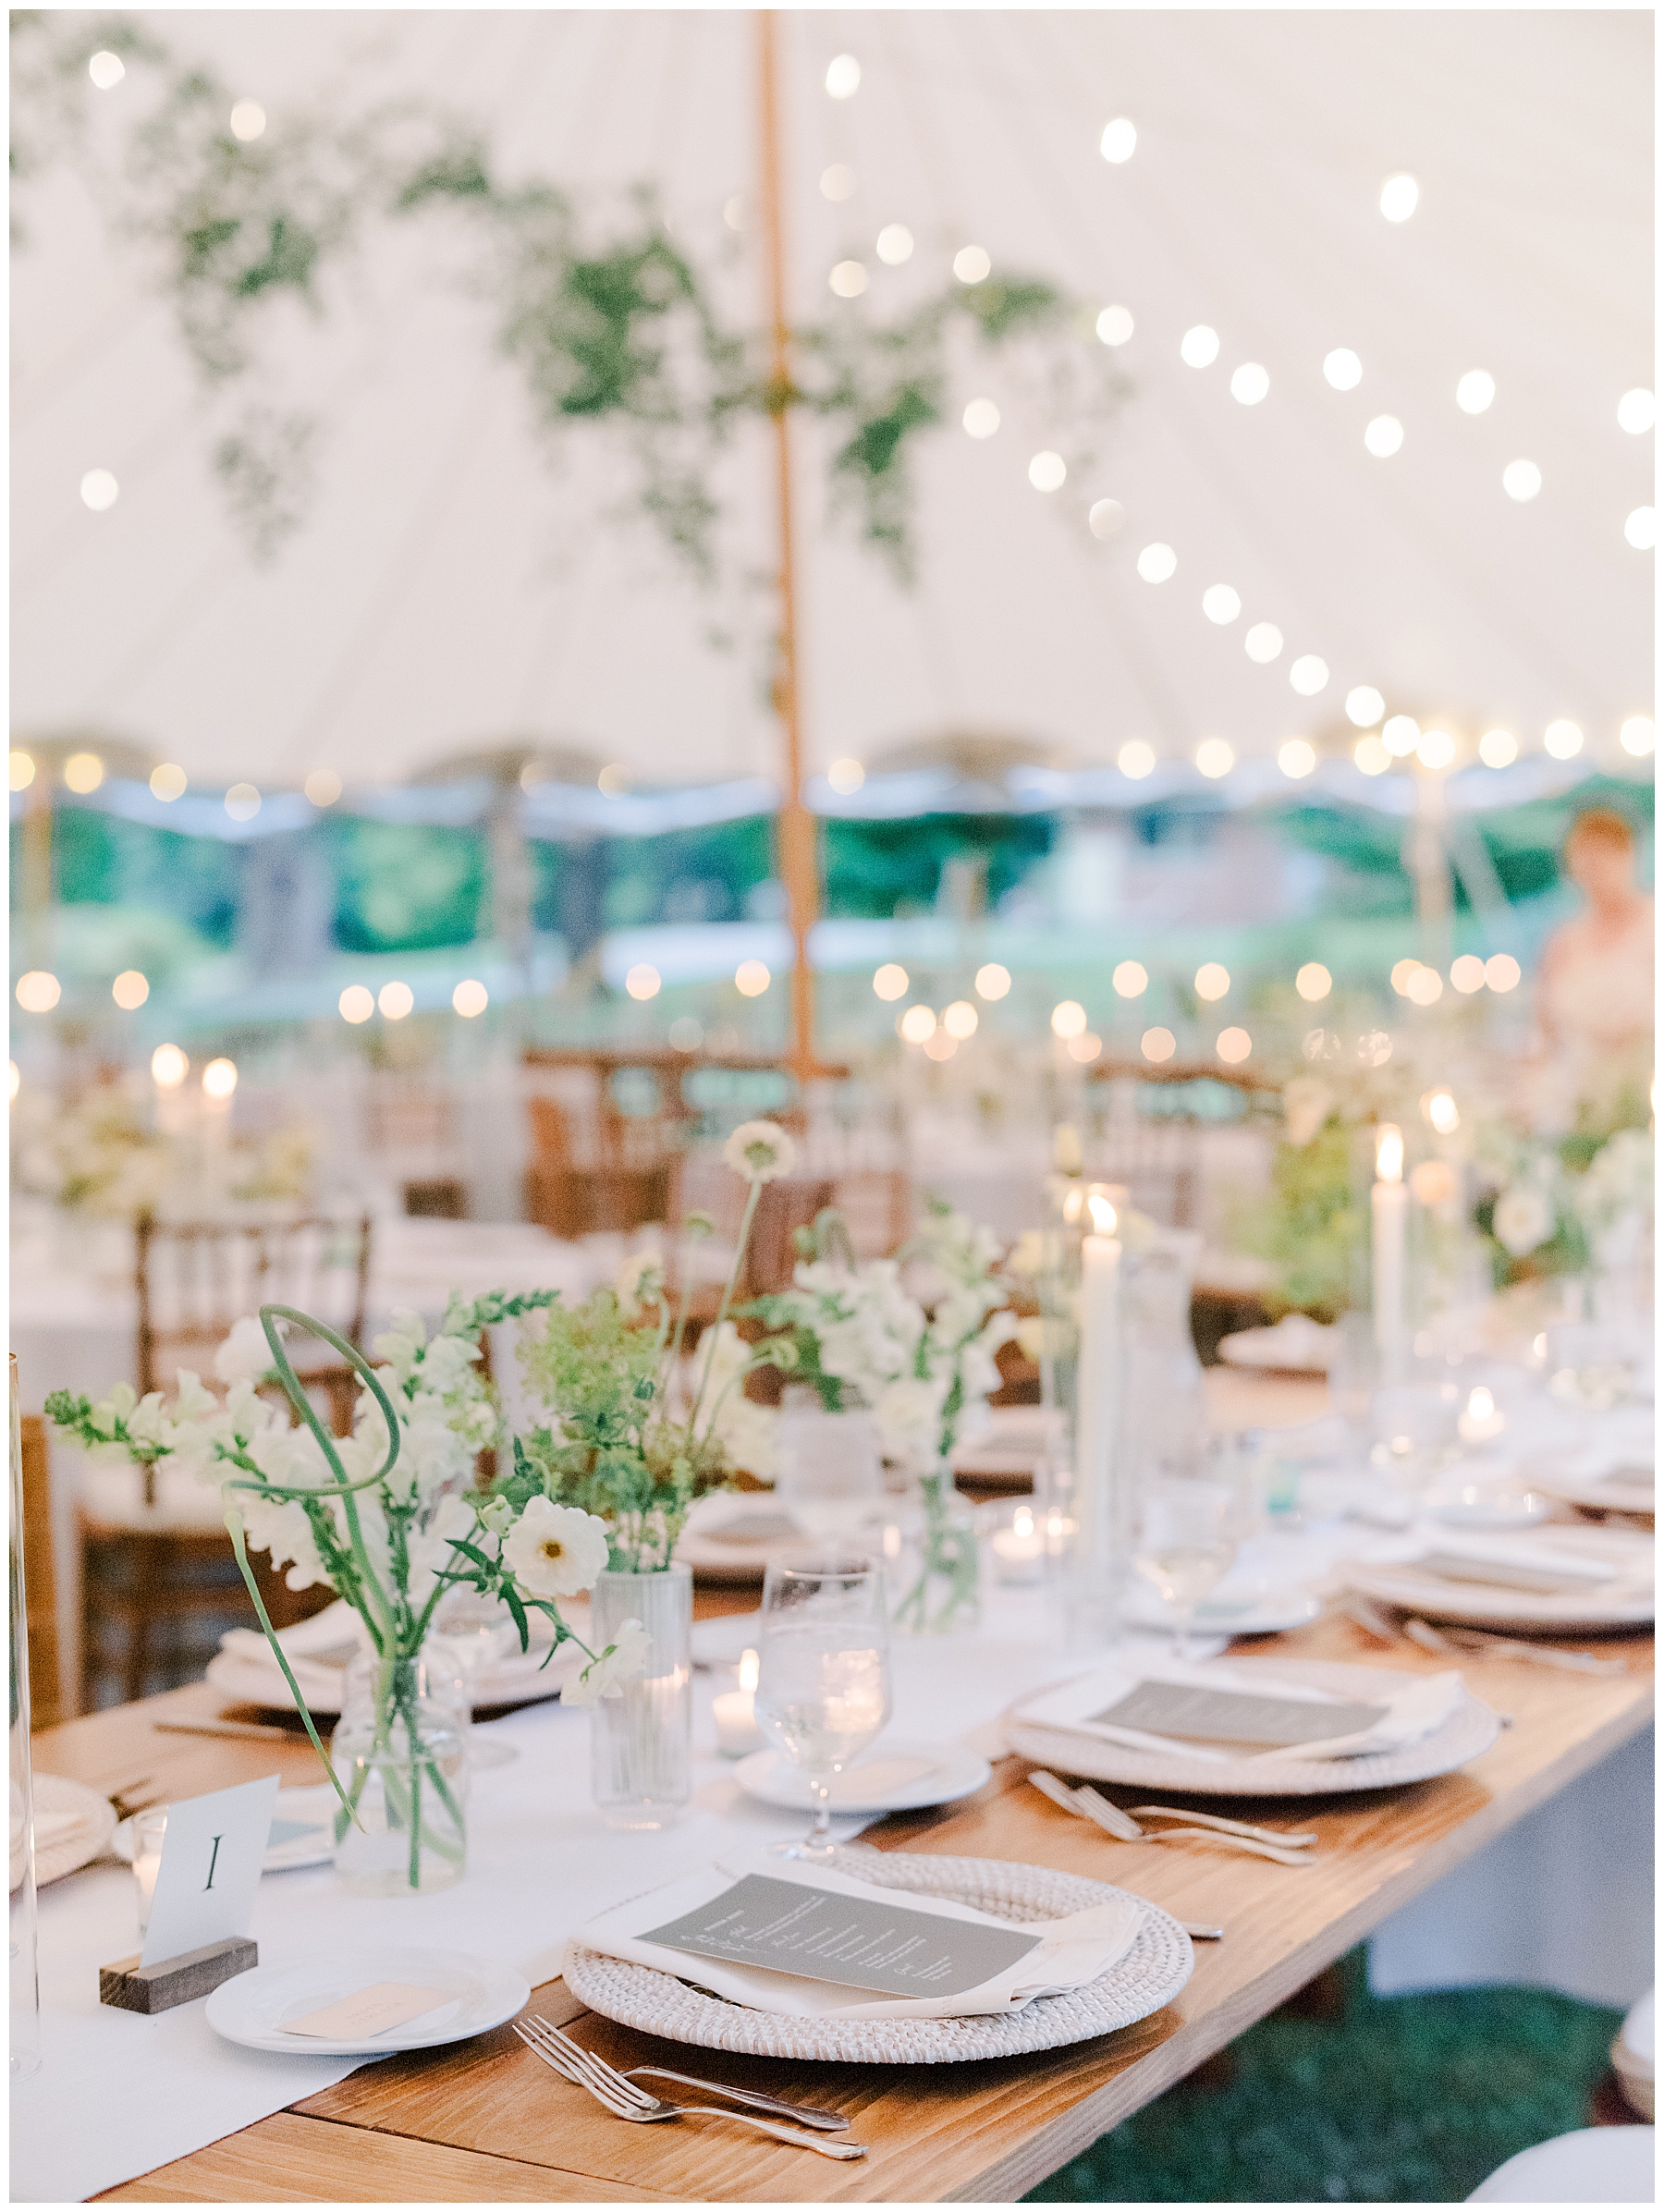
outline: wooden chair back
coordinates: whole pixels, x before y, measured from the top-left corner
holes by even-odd
[[[361,1346],[366,1318],[373,1225],[369,1214],[354,1218],[272,1218],[252,1222],[165,1223],[142,1213],[136,1223],[137,1376],[141,1393],[170,1387],[182,1365],[209,1375],[214,1350],[239,1319],[267,1302],[284,1303],[317,1316],[356,1347]],[[291,1341],[290,1355],[300,1375],[324,1377],[341,1363],[322,1340]]]
[[[47,1436],[43,1419],[38,1415],[20,1416],[23,1498],[23,1540],[31,1729],[51,1728],[68,1717],[57,1619],[57,1595]]]

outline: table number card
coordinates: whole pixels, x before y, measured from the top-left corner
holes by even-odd
[[[275,1775],[226,1790],[171,1803],[141,1963],[149,1968],[222,1941],[248,1935],[280,1780]]]

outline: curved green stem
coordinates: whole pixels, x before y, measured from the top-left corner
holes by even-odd
[[[306,1731],[348,1815],[357,1821],[356,1808],[346,1798],[321,1741],[288,1660],[277,1638],[249,1563],[246,1546],[246,1534],[240,1514],[232,1507],[227,1507],[225,1517],[237,1561],[267,1640],[278,1661]]]
[[[750,1184],[735,1253],[711,1334],[711,1340],[702,1375],[699,1392],[688,1419],[688,1436],[692,1436],[709,1381],[721,1328],[728,1317],[734,1291],[744,1259],[752,1226],[760,1197],[762,1183],[753,1179]]]

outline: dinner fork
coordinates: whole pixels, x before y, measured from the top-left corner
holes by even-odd
[[[1493,1651],[1551,1668],[1603,1676],[1620,1675],[1628,1671],[1622,1659],[1601,1658],[1593,1654],[1563,1651],[1475,1630],[1449,1627],[1438,1629],[1417,1617],[1409,1617],[1403,1623],[1403,1635],[1421,1647],[1442,1656],[1460,1656],[1464,1652],[1478,1654]]]
[[[789,2145],[807,2148],[838,2160],[849,2160],[865,2157],[864,2145],[834,2142],[730,2108],[677,2105],[654,2098],[593,2052],[585,2049],[539,2015],[513,2023],[514,2031],[534,2054],[567,2080],[582,2088],[615,2117],[631,2122],[648,2124],[691,2116],[720,2118],[740,2123]]]
[[[1120,1841],[1196,1839],[1300,1867],[1313,1863],[1303,1846],[1315,1841],[1315,1833],[1284,1837],[1211,1815],[1169,1814],[1166,1809],[1139,1808],[1148,1815],[1158,1810],[1164,1817],[1177,1817],[1205,1824],[1152,1831],[1088,1785],[1071,1790],[1050,1773],[1035,1769],[1028,1779],[1060,1808],[1088,1818]]]

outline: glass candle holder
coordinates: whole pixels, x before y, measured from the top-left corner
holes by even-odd
[[[165,1806],[146,1808],[133,1815],[130,1821],[136,1895],[137,1925],[141,1944],[146,1937],[169,1814]]]

